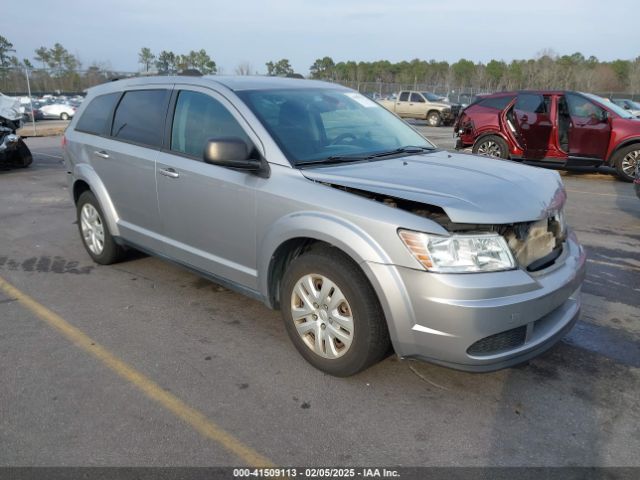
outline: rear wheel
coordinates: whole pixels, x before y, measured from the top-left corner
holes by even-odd
[[[77,221],[79,230],[83,244],[88,253],[95,262],[101,264],[106,265],[118,262],[124,257],[124,249],[115,242],[104,219],[104,215],[96,198],[91,191],[85,191],[80,196],[77,203]]]
[[[501,137],[494,135],[490,135],[481,138],[473,145],[472,152],[476,154],[496,158],[501,158],[505,159],[508,158],[508,145]]]
[[[60,114],[60,119],[63,120],[67,120],[69,119],[69,115],[65,112],[64,112]]]
[[[441,125],[442,121],[442,119],[438,111],[432,111],[427,114],[427,115],[426,119],[429,126],[433,127],[437,127]]]
[[[628,182],[632,182],[634,178],[636,166],[640,163],[640,144],[634,144],[623,148],[614,154],[614,157],[612,162],[616,169],[617,174],[620,179]]]
[[[294,259],[290,264],[282,280],[280,304],[286,329],[292,342],[300,354],[311,364],[318,369],[335,376],[348,376],[360,372],[383,358],[389,349],[389,338],[385,318],[374,290],[361,270],[348,256],[334,248],[324,247],[308,252]]]

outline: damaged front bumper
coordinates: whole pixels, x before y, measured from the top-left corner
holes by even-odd
[[[367,263],[365,268],[380,296],[388,321],[389,329],[396,352],[400,357],[414,357],[460,370],[475,371],[490,371],[508,367],[528,360],[548,349],[567,333],[578,319],[580,307],[580,288],[585,275],[585,253],[574,234],[570,234],[564,243],[562,253],[552,266],[534,273],[521,269],[501,272],[465,274],[437,274],[404,267]]]

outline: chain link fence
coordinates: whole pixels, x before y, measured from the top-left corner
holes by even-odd
[[[383,98],[397,93],[404,90],[409,90],[433,93],[438,96],[446,98],[453,103],[466,104],[470,103],[475,96],[495,93],[499,90],[488,88],[467,87],[451,85],[416,83],[363,82],[343,81],[335,82],[358,91],[369,96],[376,98]],[[591,92],[602,97],[614,99],[619,98],[630,99],[634,101],[640,101],[640,94],[628,92],[619,92],[610,91],[606,92]]]
[[[145,72],[115,71],[93,67],[83,70],[62,70],[38,68],[12,68],[0,68],[0,92],[7,96],[39,99],[45,95],[54,96],[67,96],[83,95],[88,88],[117,79],[144,76]],[[447,99],[453,103],[468,104],[478,95],[495,93],[496,89],[441,84],[377,82],[346,81],[334,81],[374,98],[384,98],[403,90],[412,90],[432,93],[436,95]],[[622,98],[640,101],[640,93],[608,91],[610,92],[593,92],[607,98]]]

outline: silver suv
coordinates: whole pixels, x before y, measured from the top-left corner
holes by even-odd
[[[558,173],[507,162],[439,150],[402,120],[359,93],[336,85],[313,81],[263,77],[158,77],[118,81],[92,88],[66,132],[63,144],[70,188],[77,210],[80,234],[89,256],[102,265],[122,260],[129,247],[167,258],[282,312],[286,330],[299,353],[314,366],[333,375],[349,376],[379,361],[393,348],[398,356],[419,358],[461,370],[491,371],[535,357],[559,340],[578,319],[586,254],[564,222],[565,192]]]

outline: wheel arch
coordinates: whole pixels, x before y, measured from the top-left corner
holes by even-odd
[[[338,249],[358,265],[368,261],[383,263],[390,263],[390,259],[378,244],[360,228],[340,218],[317,212],[289,214],[272,225],[259,243],[258,267],[259,289],[268,306],[275,309],[279,307],[279,287],[281,278],[290,261],[312,248],[319,246],[329,246]]]
[[[640,136],[633,137],[627,138],[617,144],[611,152],[608,157],[606,163],[611,166],[615,156],[621,149],[625,148],[634,144],[638,144],[640,147]]]
[[[119,218],[110,196],[106,188],[93,168],[88,164],[77,164],[74,168],[73,174],[74,178],[72,193],[74,202],[76,205],[80,195],[86,191],[91,191],[95,196],[100,205],[110,232],[112,236],[119,237],[119,229],[117,223]]]
[[[508,147],[510,144],[509,140],[506,135],[504,135],[501,131],[497,130],[488,130],[480,133],[478,135],[474,141],[473,144],[474,146],[479,142],[486,137],[491,136],[497,136],[503,139],[507,144]]]

